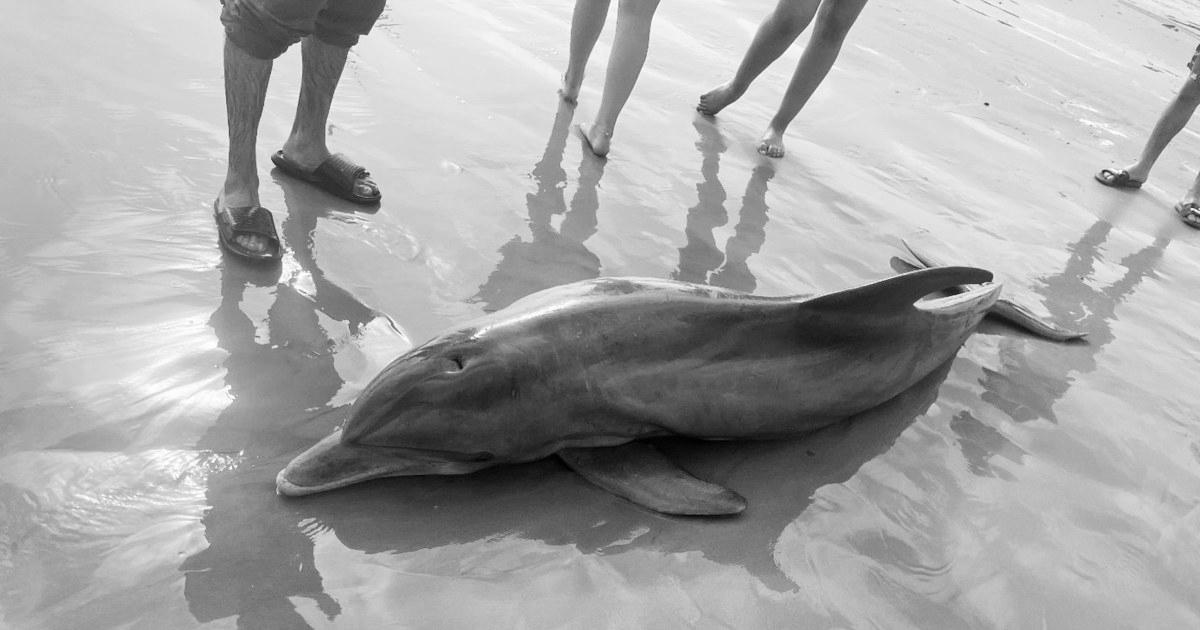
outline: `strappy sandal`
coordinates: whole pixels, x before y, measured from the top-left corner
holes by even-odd
[[[1094,175],[1094,179],[1107,186],[1117,188],[1129,188],[1136,189],[1142,187],[1144,180],[1134,180],[1125,169],[1115,171],[1111,169],[1105,168]]]

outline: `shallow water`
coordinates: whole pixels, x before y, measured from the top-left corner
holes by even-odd
[[[694,116],[695,96],[726,78],[771,2],[663,3],[649,61],[619,126],[609,161],[586,157],[570,127],[595,113],[612,24],[598,47],[576,111],[560,106],[553,92],[565,62],[570,2],[394,4],[353,54],[331,116],[331,145],[368,165],[385,192],[381,209],[367,213],[276,175],[266,159],[289,131],[300,71],[297,50],[278,61],[260,133],[263,204],[276,211],[287,252],[280,271],[256,271],[220,255],[209,208],[224,172],[224,110],[216,2],[113,2],[17,2],[0,21],[0,445],[0,628],[594,627],[1179,628],[1200,626],[1200,440],[1193,370],[1200,357],[1200,237],[1169,210],[1200,167],[1200,137],[1187,130],[1170,146],[1144,190],[1129,194],[1096,185],[1093,171],[1130,160],[1185,74],[1200,17],[1186,0],[871,2],[818,95],[790,129],[787,158],[769,161],[752,150],[799,54],[794,49],[716,120]],[[1088,331],[1088,345],[1055,345],[987,324],[944,370],[881,409],[803,439],[766,443],[662,443],[683,466],[745,494],[752,507],[738,519],[664,518],[605,494],[550,460],[457,478],[390,479],[300,501],[276,497],[272,477],[289,458],[336,427],[359,390],[392,357],[445,327],[542,288],[603,274],[671,277],[773,295],[835,290],[886,276],[902,238],[914,234],[949,257],[998,270],[1010,292],[1063,325]]]

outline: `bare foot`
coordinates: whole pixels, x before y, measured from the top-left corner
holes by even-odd
[[[581,84],[583,78],[582,73],[576,77],[569,77],[570,73],[564,73],[561,86],[558,91],[560,98],[565,102],[572,104],[576,104]]]
[[[1148,178],[1150,169],[1141,165],[1140,163],[1135,163],[1123,169],[1128,173],[1130,179],[1143,182],[1144,183]]]
[[[1191,227],[1200,229],[1200,204],[1197,200],[1197,196],[1195,191],[1189,191],[1188,195],[1182,200],[1175,205],[1174,209],[1184,223]]]
[[[696,108],[701,114],[711,116],[715,115],[727,106],[731,104],[739,98],[743,92],[735,89],[731,84],[725,84],[712,90],[700,96],[700,101]]]
[[[612,132],[604,129],[595,124],[578,124],[577,128],[590,149],[596,156],[605,157],[609,151]]]
[[[783,138],[783,132],[769,127],[759,141],[757,148],[758,153],[762,154],[768,157],[777,158],[783,157],[785,153]]]

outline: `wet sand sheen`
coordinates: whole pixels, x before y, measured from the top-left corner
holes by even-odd
[[[298,80],[297,51],[278,61],[259,138],[264,204],[275,211],[288,252],[279,273],[262,273],[221,257],[208,209],[224,171],[225,130],[216,2],[159,5],[121,1],[94,7],[12,6],[0,24],[0,167],[0,479],[0,627],[353,627],[378,625],[581,627],[1195,627],[1200,606],[1200,438],[1191,378],[1200,337],[1190,323],[1200,308],[1200,235],[1177,222],[1169,208],[1200,167],[1200,137],[1186,131],[1170,146],[1145,189],[1130,195],[1095,185],[1091,172],[1130,160],[1179,81],[1200,29],[1183,0],[995,3],[869,3],[828,80],[792,126],[785,160],[766,160],[753,151],[799,54],[794,49],[716,120],[693,116],[696,96],[727,78],[770,2],[662,5],[647,65],[619,126],[608,162],[591,159],[568,129],[595,113],[611,31],[601,40],[575,110],[561,107],[554,94],[565,59],[570,3],[394,5],[353,54],[334,106],[330,145],[369,166],[386,195],[379,212],[365,213],[271,173],[267,159],[290,127]],[[900,238],[917,230],[968,262],[989,267],[1061,325],[1087,330],[1090,345],[1058,347],[995,325],[972,338],[945,371],[873,413],[798,441],[742,444],[663,443],[661,448],[698,475],[737,489],[753,507],[739,519],[715,521],[662,518],[599,492],[550,461],[458,478],[382,481],[299,502],[276,498],[271,480],[286,460],[336,427],[357,392],[386,360],[444,327],[551,285],[605,274],[670,277],[774,295],[833,290],[886,276]]]

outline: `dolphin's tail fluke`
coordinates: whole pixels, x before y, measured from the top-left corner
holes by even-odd
[[[1055,341],[1064,341],[1081,340],[1086,337],[1086,333],[1064,328],[1037,315],[1029,308],[1007,298],[1001,298],[988,310],[988,315],[1007,322],[1040,337]],[[909,241],[901,239],[905,246],[916,262],[894,258],[893,263],[904,271],[949,266],[924,251],[918,251]]]

